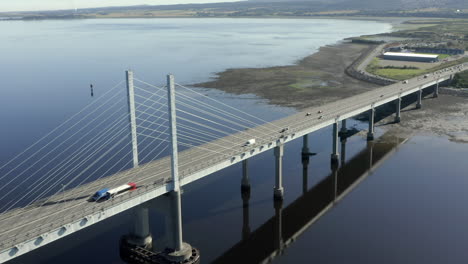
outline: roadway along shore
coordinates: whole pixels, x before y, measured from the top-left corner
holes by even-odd
[[[235,94],[253,94],[268,100],[272,104],[293,107],[299,110],[309,107],[320,105],[377,88],[377,85],[358,80],[349,76],[345,72],[346,68],[363,54],[369,52],[371,47],[364,44],[340,43],[335,45],[322,47],[319,51],[299,61],[295,65],[261,68],[229,69],[219,74],[212,81],[193,85],[197,87],[212,88]],[[413,111],[409,110],[403,113],[402,125],[392,125],[392,129],[397,129],[403,125],[424,133],[429,133],[446,136],[455,141],[468,143],[468,96],[462,92],[441,92],[441,96],[437,99],[426,98],[423,109]],[[427,116],[423,119],[421,115]]]

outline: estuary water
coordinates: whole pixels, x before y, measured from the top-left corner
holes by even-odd
[[[273,153],[269,152],[248,160],[252,188],[249,199],[241,196],[240,185],[242,170],[240,165],[233,166],[184,188],[183,203],[184,240],[201,250],[202,263],[255,263],[266,258],[277,263],[459,263],[468,258],[463,246],[468,242],[468,231],[464,226],[468,217],[463,201],[468,198],[464,191],[468,184],[463,159],[467,152],[466,146],[431,137],[397,138],[389,143],[368,144],[361,136],[350,137],[341,150],[345,166],[337,171],[330,170],[331,131],[325,128],[310,136],[310,149],[318,155],[311,157],[307,168],[301,161],[301,140],[287,145],[284,158],[285,201],[281,204],[273,203],[274,169]],[[131,68],[140,79],[156,84],[164,83],[166,73],[173,73],[180,84],[201,82],[213,77],[214,73],[230,68],[243,67],[259,67],[290,64],[318,50],[320,46],[334,44],[347,37],[391,31],[390,24],[365,21],[290,19],[111,19],[105,20],[29,21],[0,22],[0,36],[2,91],[0,99],[0,119],[4,125],[0,131],[0,165],[4,163],[73,114],[96,99],[89,96],[89,84],[93,84],[97,96],[104,93],[124,78],[124,71]],[[132,212],[126,212],[12,261],[10,263],[125,263],[126,257],[119,254],[119,239],[132,228]],[[270,105],[266,101],[251,95],[236,96],[213,90],[200,89],[204,94],[267,120],[273,120],[295,113],[294,109]],[[151,231],[156,245],[164,236],[164,222],[162,216],[151,210]],[[347,124],[361,130],[367,126],[358,121],[351,121]],[[384,137],[385,131],[377,129],[377,135]],[[282,231],[278,231],[278,222],[283,223]]]

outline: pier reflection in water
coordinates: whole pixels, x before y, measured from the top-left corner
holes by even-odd
[[[405,139],[384,136],[375,142],[368,142],[366,148],[345,164],[346,140],[342,140],[341,159],[341,167],[332,166],[332,173],[309,190],[307,186],[308,165],[310,161],[308,156],[303,157],[303,195],[285,208],[280,200],[274,202],[275,215],[261,226],[247,236],[246,230],[250,230],[249,223],[248,196],[243,196],[244,211],[243,224],[243,239],[229,250],[215,260],[214,263],[262,263],[269,262],[279,255],[309,227],[368,176],[389,157],[393,154],[398,146],[404,143]]]

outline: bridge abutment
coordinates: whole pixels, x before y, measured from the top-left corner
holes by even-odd
[[[370,141],[374,140],[374,125],[375,113],[375,109],[373,106],[369,111],[369,127],[367,136],[367,140]]]
[[[333,125],[333,130],[332,134],[333,140],[332,148],[331,161],[331,166],[338,166],[339,164],[339,159],[338,142],[339,138],[338,127],[338,122],[335,122]]]
[[[284,153],[284,146],[285,145],[281,144],[274,148],[275,162],[275,176],[274,199],[277,200],[282,200],[284,196],[284,189],[282,183],[282,161]]]

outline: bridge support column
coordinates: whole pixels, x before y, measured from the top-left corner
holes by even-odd
[[[418,92],[418,93],[417,97],[418,96],[416,105],[416,109],[420,109],[422,106],[422,90],[421,88]]]
[[[248,161],[247,159],[242,161],[242,172],[243,170],[241,185],[241,191],[242,193],[246,192],[250,192],[250,187],[251,189],[248,173]]]
[[[332,167],[334,166],[338,166],[339,164],[339,158],[338,143],[339,137],[338,128],[338,124],[336,121],[333,125],[333,131],[332,135],[333,139],[332,151],[331,158],[331,163]]]
[[[144,204],[141,205],[134,208],[134,224],[133,229],[130,235],[126,239],[129,244],[136,246],[147,248],[152,248],[152,237],[150,232],[149,223],[149,211],[148,207]]]
[[[343,120],[342,121],[341,128],[339,134],[339,135],[341,138],[346,137],[347,133],[347,120],[345,119]]]
[[[402,99],[400,98],[399,97],[396,101],[396,113],[395,120],[394,122],[396,123],[400,123],[401,121],[401,105]]]
[[[439,97],[439,80],[437,80],[436,87],[435,85],[433,97],[435,98]]]
[[[284,190],[282,184],[282,160],[284,153],[284,146],[285,145],[281,144],[274,148],[275,160],[275,166],[276,172],[274,194],[274,199],[277,200],[282,200],[284,195]]]
[[[369,110],[369,127],[367,136],[367,140],[370,141],[374,140],[374,124],[375,112],[375,108],[373,108]]]

